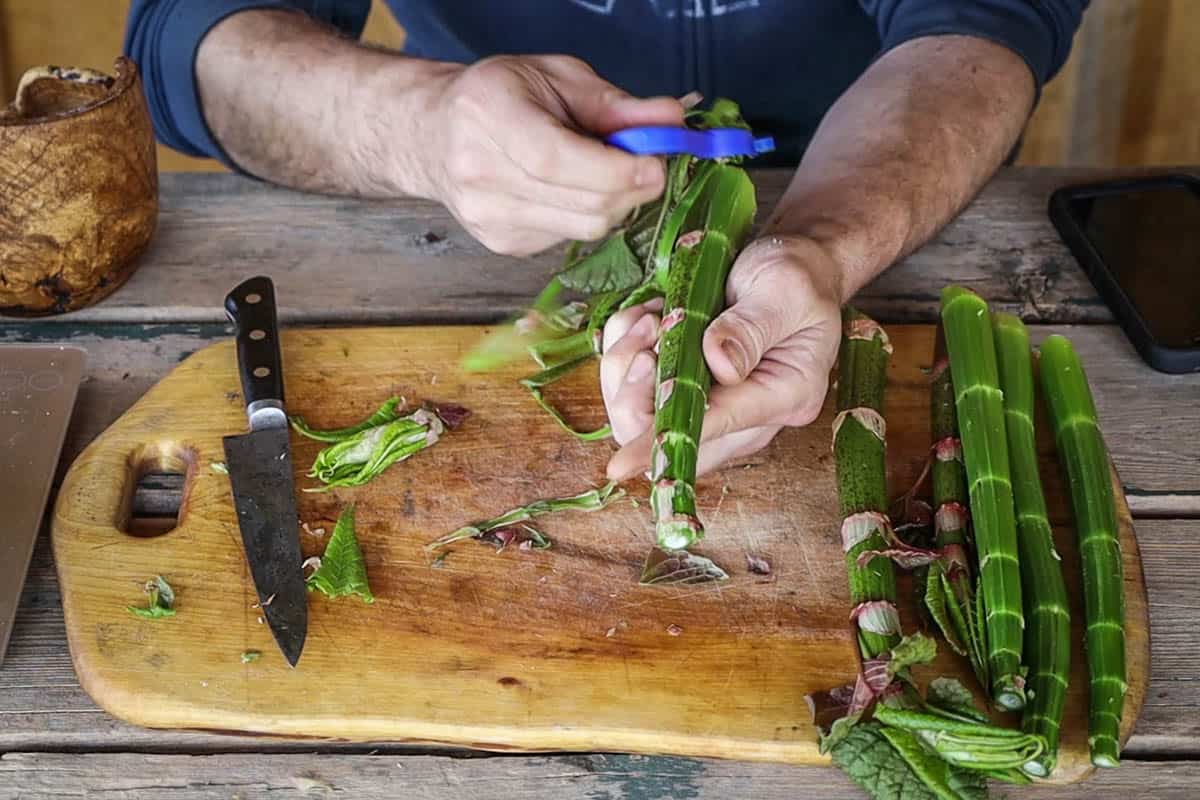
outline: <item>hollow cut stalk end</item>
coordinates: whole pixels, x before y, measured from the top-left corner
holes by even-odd
[[[996,679],[993,684],[993,695],[996,705],[1006,711],[1016,711],[1024,708],[1026,701],[1024,690],[1019,686],[1017,677],[1007,674]]]
[[[1055,765],[1053,758],[1044,755],[1036,759],[1031,759],[1022,766],[1022,771],[1029,776],[1036,778],[1045,778],[1049,776],[1053,770]]]
[[[668,551],[685,550],[704,537],[704,530],[698,519],[693,516],[682,514],[676,514],[668,519],[660,519],[656,525],[656,538],[658,547]]]
[[[1116,740],[1108,736],[1099,736],[1089,738],[1089,746],[1091,750],[1091,761],[1095,766],[1103,768],[1114,768],[1119,766],[1119,748]]]

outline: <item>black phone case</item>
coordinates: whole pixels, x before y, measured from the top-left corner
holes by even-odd
[[[1065,243],[1116,318],[1119,324],[1143,360],[1153,368],[1162,372],[1176,374],[1200,371],[1200,348],[1178,348],[1165,346],[1154,339],[1147,324],[1116,280],[1071,213],[1071,200],[1163,187],[1184,187],[1200,192],[1200,179],[1186,174],[1168,174],[1143,178],[1111,181],[1060,188],[1051,194],[1048,211],[1050,218]]]

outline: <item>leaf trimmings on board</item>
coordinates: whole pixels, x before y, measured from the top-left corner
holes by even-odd
[[[367,604],[373,603],[375,598],[370,589],[364,559],[355,531],[355,513],[353,505],[349,505],[342,512],[316,569],[307,579],[307,588],[321,592],[331,599],[349,595],[357,595]]]

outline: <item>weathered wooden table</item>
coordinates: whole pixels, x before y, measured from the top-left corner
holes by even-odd
[[[54,320],[0,322],[0,342],[71,342],[89,350],[87,371],[59,469],[64,471],[81,449],[186,355],[229,333],[221,308],[223,294],[243,277],[262,272],[276,279],[286,325],[320,325],[490,322],[500,319],[536,293],[558,262],[555,253],[524,261],[493,256],[469,239],[439,206],[426,202],[368,203],[290,193],[224,174],[163,175],[160,231],[130,284],[96,308]],[[1010,798],[1196,798],[1200,789],[1200,628],[1193,619],[1200,601],[1200,376],[1170,377],[1153,372],[1139,360],[1054,232],[1044,212],[1052,188],[1106,173],[1012,168],[1002,172],[967,210],[933,242],[874,282],[855,302],[884,322],[933,321],[940,287],[951,280],[978,289],[987,299],[1035,324],[1034,337],[1061,330],[1073,337],[1088,367],[1107,437],[1135,517],[1149,591],[1153,654],[1149,697],[1120,767],[1075,786],[1004,790]],[[494,755],[454,753],[399,745],[278,740],[200,732],[144,730],[125,725],[99,710],[82,691],[70,664],[48,535],[42,531],[6,661],[0,671],[0,798],[99,797],[181,800],[337,795],[354,798],[638,798],[854,798],[863,796],[835,770],[621,755]],[[769,208],[784,186],[786,174],[757,174],[763,207]]]

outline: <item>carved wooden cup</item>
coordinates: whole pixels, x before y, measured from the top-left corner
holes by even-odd
[[[129,277],[156,228],[158,208],[157,165],[152,127],[135,64],[121,57],[115,62],[115,77],[90,70],[49,66],[30,69],[21,79],[15,101],[6,109],[0,109],[0,314],[27,316],[60,313],[86,307],[111,293]]]

